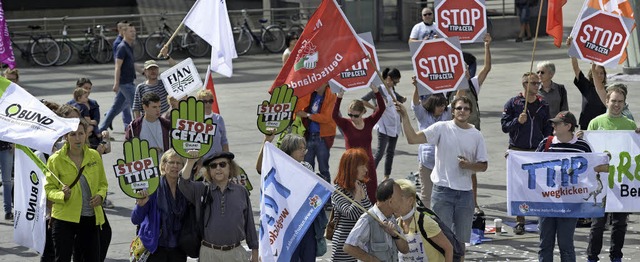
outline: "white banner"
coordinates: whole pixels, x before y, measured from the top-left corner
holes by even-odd
[[[260,211],[259,251],[262,261],[290,261],[292,254],[317,215],[323,211],[323,206],[328,200],[335,187],[330,184],[277,148],[273,144],[266,142],[263,151],[262,175]]]
[[[632,131],[586,131],[584,137],[592,146],[593,152],[610,152],[611,158],[608,177],[603,177],[603,182],[607,191],[606,208],[606,212],[640,212],[640,175],[638,167],[638,163],[640,160],[640,135]]]
[[[36,98],[18,85],[4,78],[0,77],[0,140],[23,145],[48,154],[52,154],[52,149],[54,144],[60,137],[69,132],[77,130],[80,119],[63,118],[59,117]]]
[[[169,95],[177,99],[181,98],[198,89],[202,89],[203,85],[196,67],[191,58],[187,58],[169,69],[161,73],[160,77],[168,94]]]
[[[46,222],[45,218],[46,210],[46,195],[44,190],[45,176],[43,170],[47,170],[45,166],[39,158],[29,149],[20,145],[16,145],[15,156],[14,207],[14,242],[22,246],[30,248],[42,254],[44,250],[46,235]]]
[[[604,213],[604,206],[602,202],[606,195],[606,190],[603,190],[603,186],[606,182],[606,174],[599,175],[593,170],[597,165],[607,164],[608,156],[603,153],[574,153],[526,152],[510,150],[507,159],[507,207],[509,215],[514,216],[570,217],[602,217]]]

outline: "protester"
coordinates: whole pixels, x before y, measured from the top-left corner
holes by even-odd
[[[101,157],[97,151],[90,149],[86,143],[87,134],[86,130],[88,124],[81,119],[78,129],[65,135],[66,142],[62,148],[50,156],[47,165],[51,173],[46,174],[45,192],[48,200],[53,201],[52,214],[52,238],[55,251],[56,261],[71,261],[72,252],[76,261],[101,261],[99,227],[105,223],[105,217],[101,205],[106,194],[108,185]]]
[[[152,92],[156,94],[160,97],[160,106],[161,114],[168,112],[170,107],[167,98],[168,94],[162,81],[158,78],[161,70],[155,60],[146,60],[143,66],[144,74],[146,80],[138,85],[135,90],[132,109],[134,114],[134,118],[140,117],[144,112],[141,103],[141,98],[146,94]],[[174,66],[177,62],[168,55],[168,47],[163,47],[160,52],[161,56],[166,58],[170,66]]]
[[[579,121],[580,130],[587,130],[590,121],[597,116],[605,113],[607,109],[597,94],[594,82],[594,78],[601,79],[601,84],[606,85],[606,71],[604,67],[600,66],[596,66],[590,69],[586,78],[579,67],[577,58],[571,57],[572,66],[575,76],[573,83],[578,89],[582,96],[582,106]],[[572,37],[568,37],[566,41],[567,46],[571,46]]]
[[[613,84],[605,88],[605,80],[601,79],[602,75],[597,74],[593,75],[594,79],[594,85],[597,93],[602,103],[604,104],[606,103],[607,89],[610,87],[617,86],[623,89],[624,92],[628,94],[627,86],[622,84]],[[629,104],[625,103],[622,111],[622,115],[630,119],[631,120],[635,120],[629,108]],[[596,65],[592,63],[592,71],[596,69]]]
[[[149,148],[155,148],[158,152],[159,155],[161,155],[170,148],[170,139],[171,121],[160,117],[161,113],[161,99],[155,92],[148,92],[142,98],[142,107],[144,111],[144,115],[136,118],[127,128],[125,134],[125,140],[130,141],[135,137],[148,141]]]
[[[386,179],[377,187],[376,197],[377,201],[375,205],[359,218],[346,240],[344,247],[344,251],[354,257],[362,261],[398,261],[398,252],[405,254],[409,251],[407,240],[398,236],[400,229],[394,215],[402,201],[400,195],[400,189],[399,185],[395,183],[393,179]],[[374,215],[385,224],[380,224],[371,214]]]
[[[341,157],[337,174],[334,180],[336,191],[332,193],[331,200],[333,207],[334,216],[338,221],[336,225],[332,241],[332,248],[331,261],[355,261],[357,260],[344,251],[343,247],[348,236],[359,218],[364,212],[358,205],[366,209],[372,208],[372,204],[366,194],[368,192],[366,183],[370,179],[367,175],[370,160],[370,156],[363,148],[352,148],[346,150]],[[357,204],[350,201],[354,200]]]
[[[399,69],[393,68],[386,68],[382,73],[384,84],[380,86],[386,103],[373,105],[368,102],[376,97],[372,90],[366,95],[361,98],[364,102],[364,106],[374,110],[378,107],[386,107],[380,119],[374,127],[378,132],[378,146],[374,158],[376,168],[384,155],[386,154],[384,172],[384,178],[386,179],[390,177],[398,136],[401,129],[399,114],[394,109],[396,102],[404,103],[407,99],[396,92],[395,87],[399,82],[401,77]]]
[[[587,250],[588,261],[599,261],[598,256],[602,248],[603,234],[608,215],[610,215],[611,225],[611,246],[609,250],[611,261],[620,262],[623,256],[622,249],[625,241],[625,237],[627,230],[627,224],[629,213],[607,213],[604,217],[592,218],[592,221]],[[626,102],[626,98],[627,94],[621,86],[613,86],[607,89],[606,101],[607,112],[594,118],[588,125],[588,130],[634,130],[640,134],[640,128],[638,128],[635,122],[623,116],[622,111]],[[596,76],[594,80],[601,80],[600,76]]]
[[[173,149],[169,149],[162,156],[159,163],[160,177],[160,181],[157,190],[153,193],[149,195],[145,189],[138,193],[144,198],[136,199],[136,205],[133,210],[131,216],[131,222],[139,227],[138,235],[146,249],[151,253],[147,261],[151,262],[158,261],[177,262],[182,261],[186,261],[187,257],[186,253],[179,247],[178,238],[182,228],[182,222],[187,206],[187,201],[185,197],[178,189],[178,182],[179,174],[184,165],[186,160],[178,154]]]
[[[211,106],[214,102],[214,98],[213,94],[210,90],[206,89],[201,89],[197,94],[196,98],[204,103],[204,109],[205,119],[212,119],[212,124],[216,126],[216,132],[214,136],[211,148],[202,158],[204,160],[211,157],[216,154],[222,152],[230,152],[229,143],[227,137],[227,131],[223,117],[220,114],[213,112]]]
[[[129,22],[125,20],[121,20],[116,23],[116,26],[118,34],[116,38],[113,43],[113,47],[112,45],[113,51],[114,61],[118,61],[116,56],[118,47],[123,40],[123,37],[129,24]],[[130,105],[125,105],[127,106],[122,112],[122,118],[123,122],[125,125],[125,127],[130,123],[132,119],[132,115],[131,110],[127,109],[131,107]],[[111,125],[111,123],[108,128],[113,129]],[[122,97],[119,99],[121,100],[124,98]]]
[[[368,197],[371,202],[375,202],[375,194],[377,186],[377,176],[375,168],[374,159],[371,151],[372,133],[372,129],[381,117],[387,107],[379,107],[373,112],[371,116],[364,118],[366,111],[363,101],[359,100],[355,100],[351,102],[348,108],[348,115],[350,119],[347,119],[340,116],[340,105],[345,91],[338,92],[336,103],[334,107],[332,116],[338,127],[342,130],[344,137],[346,149],[357,148],[363,148],[369,157],[368,165],[367,193]],[[377,87],[373,85],[371,87],[376,96],[377,105],[384,105],[384,101]]]
[[[91,133],[93,129],[91,126],[97,125],[97,121],[91,119],[89,109],[89,102],[88,100],[89,92],[83,88],[78,87],[74,90],[73,95],[73,104],[70,104],[77,108],[80,112],[81,117],[85,119],[90,125]]]
[[[424,130],[433,124],[440,121],[446,121],[451,120],[452,114],[447,105],[447,99],[441,94],[430,95],[426,100],[419,100],[418,89],[414,82],[415,88],[411,107],[415,115],[420,130]],[[419,144],[418,151],[419,173],[419,177],[422,188],[420,198],[424,205],[430,207],[431,205],[431,196],[433,184],[430,177],[435,164],[435,146],[428,143]]]
[[[305,156],[305,161],[315,168],[316,158],[318,163],[318,170],[325,181],[330,182],[331,178],[329,168],[330,150],[334,142],[336,131],[336,124],[331,114],[334,108],[336,101],[336,95],[332,93],[330,88],[328,88],[328,84],[323,84],[310,95],[300,98],[296,107],[302,109],[296,112],[296,117],[300,117],[306,130],[305,136],[308,151]]]
[[[302,238],[292,255],[291,261],[315,261],[315,257],[322,256],[326,251],[326,242],[324,239],[325,230],[328,220],[325,212],[319,212],[312,224]],[[305,138],[295,134],[286,134],[282,140],[279,149],[288,155],[308,169],[313,172],[313,167],[304,160],[307,149]],[[257,174],[261,174],[262,160],[263,155],[262,154],[263,150],[261,148],[256,165]],[[272,142],[275,136],[276,135],[265,135],[264,142]]]
[[[515,5],[519,20],[520,24],[520,30],[518,36],[514,42],[522,42],[524,37],[526,36],[526,40],[531,40],[532,38],[531,30],[529,25],[529,21],[531,14],[530,7],[535,6],[534,2],[537,0],[515,0]]]
[[[538,76],[532,72],[527,72],[522,77],[522,82],[523,92],[512,98],[505,103],[501,121],[502,131],[509,134],[509,150],[526,151],[535,151],[540,142],[546,137],[552,134],[553,129],[548,121],[549,117],[549,105],[537,94],[540,83]],[[514,234],[521,235],[525,233],[525,216],[516,216],[517,223],[514,229]],[[517,174],[508,174],[512,176]]]
[[[286,48],[283,53],[282,57],[282,61],[283,65],[285,64],[297,42],[299,38],[299,36],[296,31],[292,31],[288,32],[285,38],[285,42]]]
[[[400,191],[400,201],[396,215],[398,218],[398,224],[402,229],[404,235],[408,242],[409,248],[409,252],[405,254],[398,253],[399,261],[403,262],[416,261],[423,261],[418,258],[428,258],[424,261],[435,262],[449,262],[453,261],[453,248],[451,243],[441,230],[437,222],[427,215],[423,216],[423,223],[418,225],[420,214],[416,209],[416,189],[414,184],[410,181],[406,179],[398,179],[394,181],[399,185]],[[427,237],[440,248],[444,249],[444,254],[440,252],[426,240],[421,232],[421,228],[425,230]]]
[[[397,109],[402,117],[404,132],[409,144],[431,143],[436,146],[435,166],[430,178],[434,184],[431,199],[432,208],[446,225],[453,229],[457,237],[465,242],[469,242],[474,211],[473,195],[471,174],[475,172],[485,172],[488,166],[488,158],[483,136],[480,132],[467,122],[470,114],[473,110],[470,99],[464,96],[455,98],[452,103],[453,109],[453,120],[437,122],[424,130],[415,133],[406,110],[403,106],[398,105]]]
[[[549,61],[542,61],[537,64],[537,74],[540,80],[541,84],[540,88],[538,90],[538,94],[548,103],[549,107],[549,115],[552,116],[558,115],[557,114],[562,111],[568,111],[568,105],[567,92],[565,87],[561,84],[556,83],[552,81],[556,71],[555,64]]]
[[[233,153],[223,151],[217,153],[211,157],[203,160],[203,165],[206,169],[204,176],[209,185],[191,180],[193,168],[198,158],[189,158],[181,172],[181,177],[178,183],[179,188],[189,202],[195,205],[196,213],[204,212],[204,233],[199,256],[200,261],[245,261],[250,260],[254,262],[258,262],[258,241],[249,194],[245,187],[229,182],[230,178],[237,176],[238,165],[233,161],[234,157]],[[201,211],[200,202],[206,193],[209,197],[207,204]],[[251,250],[251,259],[248,255],[241,243],[244,239]],[[192,156],[197,156],[197,151],[189,151]]]
[[[539,217],[540,242],[539,245],[540,249],[538,253],[539,261],[546,262],[554,262],[554,249],[556,238],[558,243],[560,256],[561,261],[576,261],[576,257],[574,245],[574,234],[578,218],[564,217]],[[558,113],[555,117],[549,120],[552,124],[553,128],[553,135],[543,139],[537,147],[536,152],[564,152],[587,153],[592,152],[590,145],[581,138],[574,136],[574,132],[577,126],[577,122],[575,117],[570,111],[563,111]]]
[[[100,141],[102,139],[102,135],[108,131],[99,132],[99,125],[101,117],[98,102],[88,97],[87,105],[90,119],[95,121],[95,124],[92,124],[93,128],[93,131],[90,136],[90,143],[92,148],[95,149]],[[76,88],[81,88],[87,91],[89,96],[90,96],[93,84],[90,79],[84,77],[77,79],[76,84]],[[77,102],[73,99],[69,101],[66,104],[73,105]]]
[[[412,29],[410,35],[408,43],[425,40],[429,40],[437,37],[436,29],[434,23],[435,17],[434,13],[431,8],[425,7],[421,11],[422,22],[417,23]]]

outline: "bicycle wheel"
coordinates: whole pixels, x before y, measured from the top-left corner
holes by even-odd
[[[187,51],[188,51],[191,56],[196,57],[202,57],[206,55],[211,48],[209,44],[193,32],[189,32],[186,36],[185,42]]]
[[[302,26],[298,25],[295,25],[291,26],[288,30],[288,32],[294,32],[299,36],[301,35],[304,29]]]
[[[275,25],[272,25],[267,27],[265,31],[263,31],[262,36],[262,41],[265,48],[269,51],[273,53],[279,53],[284,49],[285,45],[285,33],[280,27]]]
[[[59,42],[60,50],[60,55],[58,59],[55,64],[57,66],[61,66],[67,64],[71,59],[73,55],[73,49],[69,43],[65,42],[61,42],[60,44]]]
[[[49,66],[54,65],[57,61],[60,55],[60,48],[57,42],[51,38],[47,37],[42,38],[38,39],[33,42],[30,49],[31,53],[31,57],[35,63],[41,66]]]
[[[251,48],[253,44],[253,38],[250,32],[241,28],[237,29],[234,29],[235,46],[237,54],[239,55],[243,55],[247,53]]]
[[[157,58],[160,51],[165,44],[169,39],[169,37],[161,33],[156,32],[148,36],[148,37],[145,41],[144,47],[147,54],[148,55],[153,59]],[[173,44],[169,42],[168,55],[170,55],[173,49]]]
[[[113,50],[111,44],[104,38],[98,38],[92,40],[89,46],[89,54],[92,60],[93,60],[97,63],[102,64],[112,61],[113,57]]]
[[[144,59],[146,54],[145,55],[144,45],[144,41],[140,38],[137,37],[132,48],[133,48],[133,52],[135,61],[140,61]]]

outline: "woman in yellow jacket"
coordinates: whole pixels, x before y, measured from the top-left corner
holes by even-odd
[[[99,227],[105,222],[104,215],[101,205],[105,197],[108,185],[100,154],[87,145],[87,122],[81,121],[77,130],[65,135],[66,142],[62,148],[49,157],[47,164],[51,173],[46,175],[45,189],[48,200],[53,201],[52,214],[52,236],[55,253],[56,261],[71,261],[72,252],[74,255],[74,261],[99,261],[100,255]]]

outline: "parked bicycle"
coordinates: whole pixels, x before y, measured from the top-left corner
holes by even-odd
[[[187,29],[187,33],[180,33],[170,44],[169,42],[168,54],[171,54],[173,50],[179,49],[182,50],[186,49],[189,54],[194,57],[204,57],[211,49],[208,43],[198,36],[192,31]],[[162,14],[160,20],[162,23],[159,30],[149,35],[145,42],[144,47],[147,54],[153,58],[157,57],[160,51],[169,40],[174,31],[166,22],[166,19]]]
[[[77,42],[71,39],[68,35],[68,31],[70,27],[66,24],[66,18],[63,18],[62,40],[59,44],[61,48],[60,56],[55,65],[65,65],[70,61],[73,55],[74,51],[76,51],[81,62],[85,62],[87,56],[97,63],[109,63],[113,57],[112,46],[106,38],[104,34],[105,28],[101,25],[97,25],[96,28],[100,33],[93,33],[91,26],[84,31],[84,42]]]
[[[261,33],[260,37],[254,34],[248,23],[249,18],[246,11],[243,8],[242,13],[244,22],[243,22],[242,26],[233,28],[233,35],[234,33],[236,51],[238,55],[244,55],[250,50],[254,42],[258,42],[263,50],[265,49],[272,53],[280,53],[285,47],[285,34],[281,27],[277,25],[270,25],[266,27],[263,25],[269,21],[264,18],[258,19],[261,25],[260,29]]]
[[[292,25],[288,28],[287,32],[296,32],[299,37],[302,33],[304,29],[305,24],[300,20],[303,19],[308,19],[305,14],[300,13],[296,13],[290,17],[290,20]]]
[[[40,30],[42,26],[34,25],[29,25],[28,28],[32,30],[31,34],[10,33],[11,44],[21,52],[21,57],[26,60],[32,61],[41,66],[51,66],[57,61],[60,55],[60,48],[56,41],[47,33],[35,33],[36,30]],[[30,38],[26,46],[22,47],[16,43],[14,36],[25,36]]]

